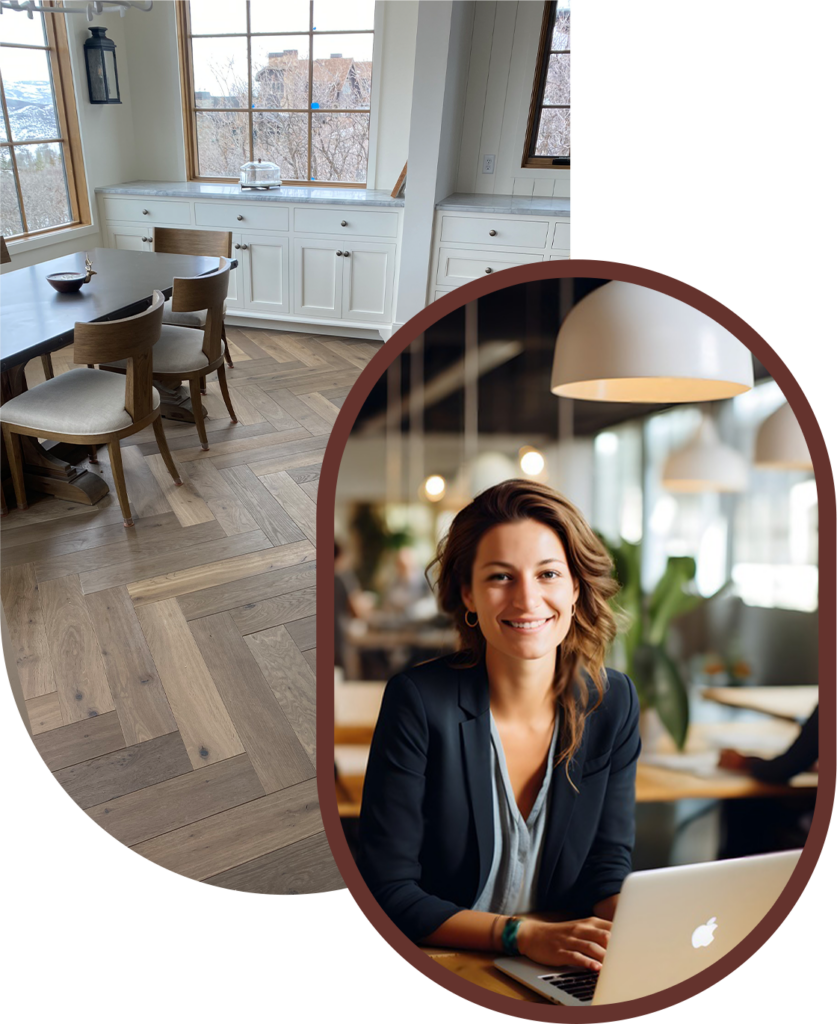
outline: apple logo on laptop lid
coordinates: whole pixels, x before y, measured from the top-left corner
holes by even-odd
[[[708,946],[714,941],[714,932],[717,926],[716,917],[712,916],[706,923],[699,926],[694,930],[691,939],[692,945],[695,949]]]

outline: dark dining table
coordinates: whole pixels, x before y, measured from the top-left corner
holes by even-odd
[[[196,277],[218,268],[218,258],[97,248],[15,270],[0,276],[0,402],[5,402],[26,390],[25,365],[32,359],[63,348],[72,343],[75,323],[107,321],[132,316],[146,308],[155,289],[170,298],[175,277]],[[93,504],[107,493],[108,486],[100,476],[77,467],[87,450],[83,448],[54,442],[40,443],[37,439],[21,436],[26,487],[85,504]],[[85,272],[85,255],[90,257],[96,275],[76,293],[62,294],[55,291],[46,279],[49,274],[72,271]],[[193,419],[190,406],[176,392],[163,397],[163,415],[167,401],[176,419]]]

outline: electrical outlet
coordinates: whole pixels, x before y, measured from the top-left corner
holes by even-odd
[[[484,155],[483,162],[482,173],[487,174],[493,174],[495,167],[495,155],[491,154],[492,155]]]

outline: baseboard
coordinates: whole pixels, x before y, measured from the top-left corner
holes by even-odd
[[[266,314],[258,314],[227,308],[225,319],[225,324],[232,326],[245,328],[249,327],[292,332],[318,336],[329,336],[377,341],[384,337],[384,332],[390,332],[390,325],[360,327],[355,325],[326,323],[318,323],[306,318],[290,316],[279,318]]]

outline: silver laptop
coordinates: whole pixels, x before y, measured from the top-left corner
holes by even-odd
[[[602,1005],[639,998],[667,988],[697,974],[724,956],[746,937],[770,909],[790,879],[802,850],[797,850],[743,858],[632,873],[624,882],[605,958],[599,972],[576,968],[549,968],[522,957],[495,960],[497,968],[553,1002],[568,1006]]]

